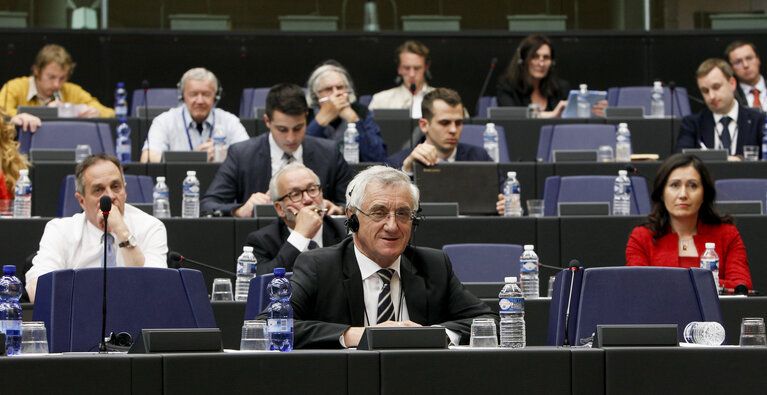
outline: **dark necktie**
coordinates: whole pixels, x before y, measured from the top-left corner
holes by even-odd
[[[107,254],[106,258],[107,260],[106,267],[116,267],[116,254],[114,253],[113,246],[114,238],[111,234],[107,234]],[[104,239],[104,237],[102,234],[102,243]]]
[[[729,129],[728,127],[731,120],[732,120],[729,116],[725,116],[720,119],[720,123],[723,125],[723,129],[720,138],[723,148],[729,153],[730,152],[731,140]]]
[[[196,128],[201,135],[203,132],[203,123],[196,123]]]
[[[292,163],[296,160],[292,153],[284,152],[282,159],[284,160],[286,165]]]
[[[311,239],[308,245],[308,250],[312,250],[317,248],[319,247],[318,243]]]
[[[756,107],[761,108],[761,104],[759,96],[760,95],[760,91],[758,89],[754,88],[752,89],[751,90],[751,94],[752,93],[754,97],[753,102],[753,107]]]
[[[380,269],[377,273],[383,282],[383,286],[378,298],[377,323],[380,323],[395,319],[394,310],[391,297],[391,289],[390,284],[394,271],[393,269]]]

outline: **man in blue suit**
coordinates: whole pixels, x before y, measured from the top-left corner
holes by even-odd
[[[710,58],[703,62],[696,71],[697,83],[708,108],[698,113],[684,117],[681,124],[675,151],[680,152],[685,148],[724,149],[728,151],[728,160],[741,160],[743,153],[743,147],[749,145],[761,147],[764,122],[763,116],[757,112],[738,104],[734,97],[737,86],[732,69],[728,63],[722,59]]]
[[[226,158],[201,201],[201,209],[205,212],[220,211],[224,216],[251,217],[255,204],[271,204],[268,188],[271,177],[289,163],[300,163],[311,169],[319,176],[323,190],[323,207],[329,210],[328,215],[344,213],[336,204],[343,205],[345,201],[344,193],[347,185],[351,178],[351,173],[334,141],[305,136],[306,126],[307,103],[302,89],[295,84],[279,84],[272,87],[266,98],[266,113],[263,117],[270,132],[230,146]]]
[[[467,161],[493,161],[483,148],[459,142],[463,127],[464,111],[460,96],[456,91],[446,88],[437,88],[424,96],[422,104],[422,117],[419,121],[419,126],[425,135],[416,147],[403,150],[387,158],[386,163],[395,168],[400,169],[409,175],[413,174],[412,162],[417,161],[426,166],[432,166],[442,162]]]

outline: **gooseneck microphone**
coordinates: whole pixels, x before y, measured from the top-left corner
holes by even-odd
[[[413,140],[415,137],[420,135],[420,133],[414,133],[417,123],[414,123],[414,116],[413,118],[415,105],[416,86],[415,82],[409,85],[409,90],[411,94],[410,117],[409,116],[410,122],[411,138],[411,142],[410,146],[414,148],[415,142]],[[420,115],[423,116],[423,114]]]
[[[498,61],[497,57],[492,57],[489,70],[484,80],[482,87],[481,87],[477,101],[476,109],[478,117],[483,117],[487,114],[479,114],[480,103],[489,83],[491,77]]]
[[[146,130],[145,143],[147,147],[147,151],[150,151],[148,140],[148,134],[150,126],[149,118],[148,105],[148,94],[149,84],[148,80],[142,80],[142,84],[141,82],[143,92],[144,104],[145,113],[144,113],[146,124]],[[147,156],[147,163],[150,163],[149,154]],[[138,150],[143,150],[143,145],[142,147]],[[141,121],[139,118],[139,122]]]
[[[569,338],[569,320],[572,297],[574,278],[577,271],[578,271],[581,264],[577,259],[574,259],[569,262],[569,270],[571,278],[568,300],[565,319],[564,336],[564,341],[563,345],[566,347],[570,347]]]
[[[108,217],[112,207],[112,199],[106,195],[102,195],[99,202],[104,221],[104,235],[103,272],[103,286],[102,315],[102,329],[100,338],[99,349],[100,353],[107,353],[106,340],[106,326],[107,304],[107,293],[106,289],[107,285],[107,258],[108,254],[107,250],[109,241],[107,236],[108,234]]]
[[[171,261],[176,262],[180,268],[183,262],[187,262],[216,271],[229,275],[236,278],[236,273],[222,269],[197,261],[190,259],[185,257],[179,253],[174,251],[170,251],[168,255]]]

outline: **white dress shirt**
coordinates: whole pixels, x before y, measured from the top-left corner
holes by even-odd
[[[322,238],[323,224],[321,226],[315,235],[311,239],[303,236],[303,235],[288,227],[290,234],[288,238],[287,237],[287,242],[294,246],[298,250],[301,252],[307,251],[310,241],[314,241],[319,246],[316,248],[322,248],[323,246]]]
[[[201,134],[197,129],[196,123],[192,118],[186,105],[182,104],[159,115],[154,119],[148,133],[148,138],[141,151],[149,150],[159,153],[167,151],[191,151],[211,138],[215,127],[222,127],[226,135],[226,142],[228,146],[249,139],[248,134],[237,116],[219,108],[213,108],[203,123],[203,130]]]
[[[739,105],[737,101],[733,101],[734,104],[732,109],[726,114],[721,114],[713,113],[715,125],[715,132],[716,136],[714,149],[724,149],[721,140],[721,136],[723,132],[723,126],[720,120],[725,116],[729,116],[731,120],[728,125],[728,132],[730,136],[730,150],[729,155],[735,155],[737,150],[737,138],[738,134],[737,123],[738,119]]]
[[[742,82],[739,83],[740,87],[744,93],[748,103],[749,107],[754,107],[754,95],[751,90],[756,89],[759,91],[759,96],[761,107],[763,111],[767,111],[767,85],[765,84],[765,80],[761,74],[759,80],[755,86],[752,86]]]
[[[271,168],[271,174],[272,176],[278,172],[281,168],[288,164],[288,163],[283,157],[285,153],[277,144],[272,135],[271,132],[266,132],[269,133],[268,138],[270,150]],[[303,152],[303,146],[299,144],[299,146],[292,154],[295,159],[295,162],[303,164],[303,160],[302,156]]]

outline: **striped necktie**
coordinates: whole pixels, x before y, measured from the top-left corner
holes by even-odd
[[[377,323],[380,323],[391,320],[395,318],[391,295],[391,289],[390,284],[394,271],[393,269],[380,269],[377,273],[383,282],[383,286],[380,292],[378,302],[378,306]]]
[[[116,255],[113,248],[114,238],[111,234],[107,234],[107,254],[106,258],[107,260],[106,267],[116,267]],[[102,243],[104,239],[104,236],[102,236]]]

